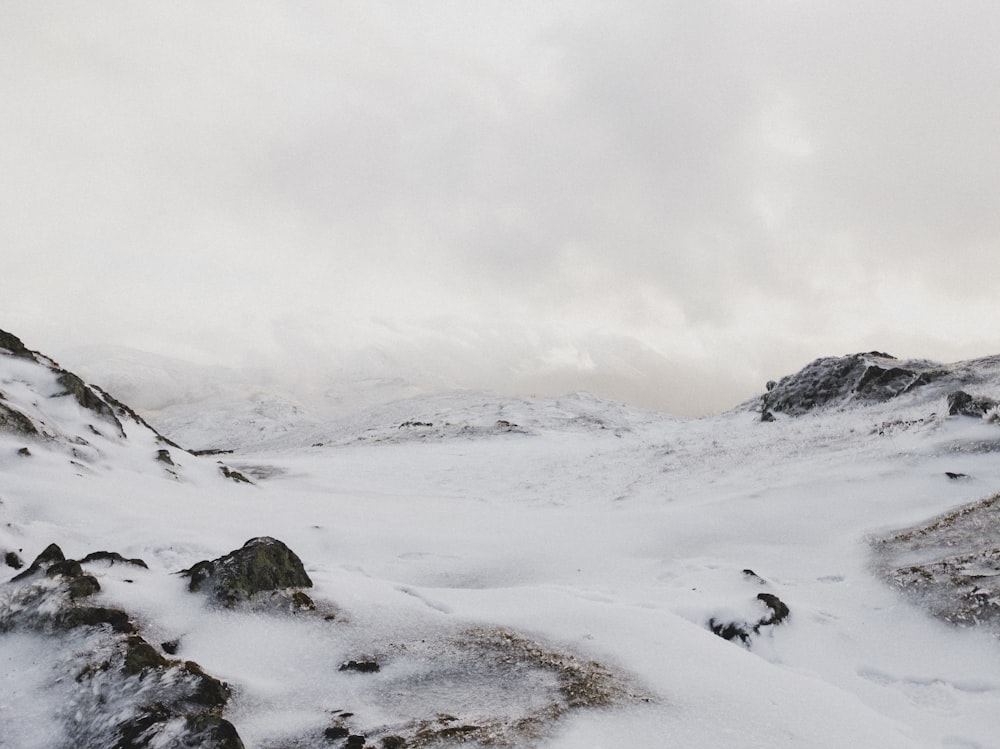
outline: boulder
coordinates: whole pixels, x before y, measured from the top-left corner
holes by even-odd
[[[759,635],[763,627],[779,625],[787,619],[790,614],[790,608],[774,594],[762,592],[756,595],[756,600],[763,604],[767,611],[753,621],[747,620],[727,621],[711,618],[708,622],[708,628],[716,635],[730,641],[737,641],[749,648],[751,644],[753,636]],[[744,570],[744,574],[763,583],[762,579],[750,570]]]
[[[299,557],[280,541],[269,537],[259,537],[247,541],[243,547],[217,559],[202,561],[179,573],[189,578],[189,590],[193,592],[205,591],[222,605],[229,607],[249,600],[259,593],[286,590],[292,588],[312,587],[313,583],[306,572]]]

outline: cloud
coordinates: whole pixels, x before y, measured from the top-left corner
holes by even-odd
[[[993,199],[1000,191],[997,7],[975,2],[946,9],[932,2],[824,4],[775,0],[762,3],[460,3],[442,1],[415,5],[392,2],[323,3],[7,4],[0,13],[0,91],[7,114],[0,123],[0,242],[4,248],[3,324],[43,346],[111,342],[231,366],[281,360],[294,340],[302,352],[337,351],[341,359],[376,347],[392,360],[450,378],[453,359],[492,387],[526,387],[527,375],[653,402],[630,368],[664,380],[672,399],[705,410],[725,407],[759,389],[759,383],[817,356],[873,347],[936,358],[995,352],[1000,314],[990,302],[1000,256],[992,251],[1000,226]],[[542,363],[565,363],[557,379]],[[504,351],[499,369],[487,351]]]

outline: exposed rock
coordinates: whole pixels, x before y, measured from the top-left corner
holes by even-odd
[[[180,729],[182,743],[171,741],[163,746],[178,747],[195,747],[207,749],[243,749],[244,745],[231,723],[217,715],[206,713],[184,716],[177,716],[158,702],[143,707],[136,715],[118,726],[119,739],[112,749],[144,749],[153,745],[161,746],[157,739],[158,734]]]
[[[5,565],[16,570],[22,568],[24,564],[19,555],[16,552],[10,551],[5,553],[4,558]]]
[[[241,483],[252,484],[253,482],[240,472],[232,469],[225,465],[220,465],[220,472],[227,478],[232,480],[237,483]]]
[[[755,632],[751,626],[744,622],[727,622],[717,621],[714,617],[709,620],[708,625],[709,629],[718,636],[728,641],[733,641],[737,640],[744,644],[749,644],[751,636]]]
[[[0,348],[5,349],[12,355],[16,357],[30,359],[34,360],[33,352],[26,348],[22,341],[17,336],[0,329]]]
[[[961,415],[981,418],[991,409],[999,405],[997,401],[984,397],[975,397],[963,391],[959,390],[949,394],[947,398],[949,415]]]
[[[67,591],[70,599],[74,600],[92,595],[100,590],[100,586],[96,578],[84,572],[79,561],[65,558],[60,548],[55,544],[50,544],[33,562],[28,569],[13,578],[12,582],[24,580],[43,572],[46,577],[62,577],[67,583]]]
[[[230,722],[216,715],[209,713],[203,713],[192,716],[186,716],[185,721],[185,729],[190,738],[186,739],[186,746],[202,749],[244,749],[244,745],[235,728]]]
[[[209,708],[221,708],[225,706],[231,696],[231,690],[227,684],[205,673],[199,664],[193,661],[184,661],[184,672],[193,677],[196,687],[190,698],[194,702]]]
[[[0,403],[0,431],[11,432],[27,436],[38,436],[38,429],[29,417],[4,403]]]
[[[172,655],[176,655],[179,649],[180,645],[180,641],[176,639],[161,643],[161,647],[167,654]]]
[[[94,626],[107,625],[113,632],[121,634],[129,634],[135,632],[135,627],[132,623],[127,613],[119,609],[102,607],[78,607],[67,608],[55,615],[54,622],[58,628],[69,629],[84,626]]]
[[[171,466],[175,466],[171,456],[169,450],[165,449],[160,449],[157,451],[156,460],[157,460]]]
[[[96,578],[90,575],[82,574],[77,576],[70,578],[68,586],[69,597],[74,600],[92,595],[100,591],[100,586]]]
[[[294,607],[300,610],[315,611],[317,607],[314,601],[310,597],[300,590],[296,590],[291,596],[291,602]]]
[[[90,593],[97,589],[97,580],[83,572],[79,561],[65,559],[59,547],[52,543],[33,563],[28,572],[5,584],[0,600],[0,632],[16,630],[44,633],[56,638],[74,630],[77,643],[82,633],[88,646],[74,650],[66,664],[76,678],[64,680],[70,686],[73,709],[65,714],[64,739],[53,738],[53,747],[110,747],[114,749],[144,749],[151,746],[196,747],[203,749],[242,749],[243,745],[234,726],[220,716],[231,694],[228,685],[205,673],[197,663],[170,660],[153,647],[137,630],[124,610],[78,605],[78,586],[87,586]]]
[[[935,371],[917,371],[900,367],[883,368],[875,364],[870,364],[866,369],[855,387],[855,395],[860,399],[878,402],[884,402],[913,389],[931,382],[939,373]]]
[[[68,559],[56,561],[49,565],[45,572],[47,576],[51,577],[59,575],[69,578],[77,577],[84,574],[79,561]]]
[[[133,558],[129,559],[124,557],[119,553],[106,551],[98,551],[87,554],[84,558],[80,560],[80,564],[86,564],[98,561],[106,561],[112,565],[119,563],[135,566],[148,569],[148,565],[141,559],[137,558]]]
[[[335,741],[347,738],[350,734],[350,730],[342,725],[336,725],[327,728],[324,732],[324,737],[330,741]]]
[[[943,370],[926,362],[908,362],[906,367],[897,365],[895,358],[880,352],[869,352],[840,357],[832,357],[817,359],[795,374],[787,376],[769,388],[760,401],[762,420],[773,420],[773,411],[793,416],[800,415],[814,409],[853,402],[884,402],[934,381],[943,374]]]
[[[18,455],[22,457],[29,457],[32,455],[30,451],[27,447],[21,447],[17,452]]]
[[[143,638],[137,635],[131,635],[126,642],[126,652],[122,670],[129,675],[137,675],[148,669],[162,668],[168,665],[168,660],[161,655]]]
[[[223,606],[232,606],[250,599],[258,593],[313,586],[301,561],[284,543],[269,537],[260,537],[249,540],[242,548],[215,560],[199,562],[181,573],[190,579],[189,588],[192,592],[206,591]]]
[[[967,474],[962,473],[950,472],[945,472],[945,474],[948,478],[952,480],[956,480],[964,478],[968,478]]]
[[[65,561],[65,557],[59,546],[53,543],[48,546],[40,553],[26,570],[13,578],[13,581],[18,581],[34,575],[39,572],[46,570],[55,563]]]
[[[116,426],[119,436],[125,437],[124,428],[111,407],[91,388],[86,385],[77,375],[65,370],[56,370],[58,374],[57,382],[65,388],[64,392],[57,394],[53,397],[72,395],[81,406],[94,412],[107,421]]]
[[[743,620],[730,621],[720,620],[714,617],[710,618],[708,622],[708,628],[716,635],[730,641],[737,641],[749,647],[753,636],[760,634],[762,627],[779,625],[789,617],[790,611],[789,607],[774,594],[762,592],[756,595],[756,600],[762,603],[767,611],[758,617],[755,621]],[[744,574],[754,579],[763,584],[764,580],[750,570],[744,570]]]
[[[339,671],[350,671],[362,673],[375,673],[380,671],[380,666],[375,660],[348,660],[339,667]]]
[[[777,625],[784,621],[789,615],[790,611],[787,605],[780,600],[777,596],[767,593],[759,593],[756,598],[763,602],[770,609],[771,614],[760,620],[756,626],[757,631],[762,626]]]

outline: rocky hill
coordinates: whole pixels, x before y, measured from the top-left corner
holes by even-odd
[[[8,440],[22,440],[16,452],[22,459],[45,454],[46,459],[61,463],[61,469],[70,471],[109,469],[126,465],[156,470],[176,479],[182,478],[187,470],[202,476],[207,471],[229,479],[240,480],[240,474],[219,463],[213,468],[159,432],[134,410],[98,386],[85,383],[79,376],[62,368],[54,359],[28,348],[13,334],[0,330],[0,432]]]
[[[929,401],[946,393],[949,412],[982,415],[998,404],[993,398],[965,393],[964,388],[995,387],[1000,370],[1000,357],[992,357],[946,365],[920,360],[900,360],[888,354],[875,351],[838,357],[818,358],[798,372],[768,383],[767,390],[754,404],[765,421],[772,420],[776,414],[798,416],[817,409],[836,408],[882,403],[911,394],[918,400]]]

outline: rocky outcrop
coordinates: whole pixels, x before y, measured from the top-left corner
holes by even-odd
[[[9,354],[16,357],[34,360],[34,355],[23,343],[18,337],[4,330],[0,330],[0,349],[6,349]]]
[[[57,381],[65,390],[52,397],[71,396],[84,408],[94,412],[102,419],[114,425],[120,437],[125,437],[125,432],[122,423],[115,414],[113,410],[95,390],[86,385],[81,378],[74,374],[65,370],[56,370],[58,374]]]
[[[796,416],[820,408],[857,403],[884,402],[934,381],[944,373],[941,368],[926,362],[906,362],[905,366],[893,357],[881,352],[869,352],[840,357],[819,358],[797,373],[785,377],[775,383],[769,381],[767,391],[760,399],[761,420],[772,421],[774,413]]]
[[[24,414],[0,401],[0,431],[11,432],[25,436],[32,437],[38,436],[38,430],[30,418]]]
[[[270,537],[259,537],[250,540],[241,548],[214,560],[202,561],[179,573],[189,578],[189,590],[193,592],[203,592],[224,606],[230,607],[249,601],[259,594],[290,591],[289,598],[293,597],[295,589],[312,587],[313,583],[306,572],[299,557],[282,542]]]
[[[16,383],[5,393],[0,390],[0,433],[16,434],[45,445],[46,449],[63,451],[77,464],[98,461],[105,453],[105,441],[121,444],[129,441],[130,433],[136,443],[147,443],[151,435],[154,439],[153,459],[163,464],[166,474],[181,479],[184,456],[190,453],[162,435],[131,408],[97,386],[89,384],[72,372],[62,368],[51,358],[26,348],[16,336],[0,329],[0,380]],[[227,479],[239,483],[253,483],[246,475],[221,465],[218,472]],[[22,446],[17,453],[29,458],[33,452]],[[59,402],[72,401],[77,409]]]
[[[960,415],[981,418],[992,409],[996,408],[1000,403],[993,399],[981,396],[975,397],[964,391],[960,390],[949,393],[947,399],[949,415]]]
[[[190,588],[225,606],[253,605],[253,614],[284,615],[272,605],[275,599],[299,601],[298,610],[315,625],[337,627],[354,656],[330,667],[353,685],[344,693],[359,695],[359,713],[342,708],[329,713],[329,721],[308,732],[282,736],[266,746],[301,747],[326,746],[393,749],[458,745],[535,746],[551,733],[557,721],[571,711],[615,706],[653,699],[643,690],[605,666],[506,629],[483,626],[387,642],[372,637],[364,627],[323,615],[299,589],[313,585],[297,556],[280,541],[263,536],[218,559],[200,562],[185,572]],[[69,709],[54,718],[62,722],[64,735],[52,737],[54,749],[97,746],[125,749],[156,746],[242,749],[237,729],[223,717],[231,693],[230,686],[206,673],[198,664],[174,657],[182,646],[177,638],[156,645],[144,636],[141,625],[123,610],[87,604],[101,589],[87,567],[145,564],[110,551],[93,552],[78,560],[70,559],[53,543],[13,580],[0,587],[0,632],[25,631],[48,634],[47,649],[62,647],[57,662]],[[502,708],[481,709],[477,694],[492,703],[502,694]],[[427,692],[433,686],[415,711],[408,696]],[[80,594],[74,594],[74,586],[93,579]],[[420,668],[398,668],[399,662],[420,664]],[[66,667],[74,678],[63,677]]]
[[[127,563],[144,566],[141,560],[129,560],[115,552],[97,552],[78,560],[66,559],[58,545],[52,543],[37,556],[30,566],[0,588],[0,634],[12,631],[42,633],[53,637],[53,643],[86,641],[86,647],[68,645],[63,664],[71,669],[74,679],[59,679],[69,689],[67,714],[52,716],[57,725],[62,717],[62,736],[53,736],[51,745],[57,749],[100,746],[115,749],[137,749],[150,746],[199,747],[206,749],[243,749],[243,744],[235,728],[221,716],[231,694],[227,684],[205,673],[197,663],[167,658],[147,641],[127,613],[119,609],[89,605],[84,601],[101,590],[99,583],[82,566],[95,562]]]

